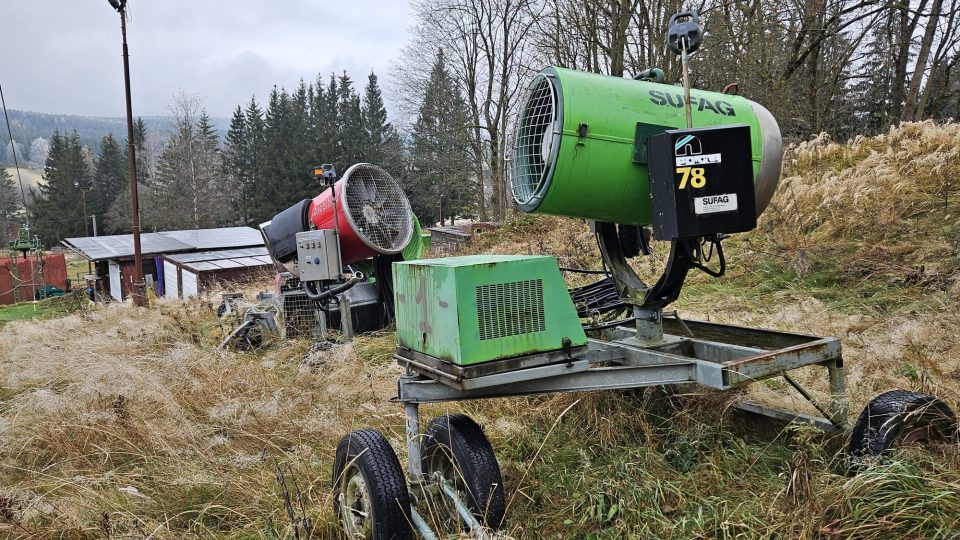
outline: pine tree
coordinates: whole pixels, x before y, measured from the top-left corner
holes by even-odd
[[[145,123],[142,118],[138,117],[134,124],[134,143],[136,156],[137,174],[139,184],[150,184],[150,156],[148,156],[146,149],[147,131]],[[129,143],[125,142],[124,153],[124,158],[126,161],[129,150]]]
[[[340,152],[340,161],[337,165],[338,171],[344,171],[350,166],[358,162],[364,161],[365,139],[361,104],[359,97],[353,88],[353,82],[344,70],[338,81],[338,92],[337,111]]]
[[[248,143],[247,148],[250,171],[249,181],[244,187],[242,198],[246,206],[241,214],[246,216],[247,224],[256,225],[270,218],[273,214],[267,217],[257,214],[257,194],[261,184],[266,178],[263,173],[263,168],[266,161],[266,149],[264,115],[262,110],[252,97],[250,102],[245,110]]]
[[[286,148],[289,159],[287,201],[288,205],[315,195],[315,185],[311,170],[316,158],[312,155],[313,150],[309,140],[310,126],[310,105],[309,92],[305,83],[301,80],[290,101],[290,138],[287,143]]]
[[[45,181],[34,194],[33,203],[30,208],[35,231],[47,246],[51,246],[68,237],[82,236],[84,232],[84,219],[81,206],[81,189],[89,189],[92,185],[92,173],[84,156],[84,148],[81,144],[79,134],[75,131],[70,135],[62,135],[56,130],[51,140],[50,149],[43,176]]]
[[[127,227],[116,229],[105,223],[104,217],[117,199],[118,195],[124,193],[128,187],[128,163],[124,152],[112,134],[108,134],[100,141],[100,152],[95,159],[93,189],[87,196],[87,204],[88,214],[101,216],[101,223],[105,224],[104,231],[108,233],[116,233],[127,229]]]
[[[6,248],[13,232],[14,218],[14,214],[19,207],[19,199],[20,195],[13,178],[3,166],[0,166],[0,248]]]
[[[389,122],[381,91],[376,74],[371,71],[364,92],[362,108],[362,115],[364,130],[364,145],[363,160],[377,165],[383,168],[399,181],[404,174],[403,145],[399,134],[393,125]]]
[[[264,136],[261,172],[261,181],[257,183],[255,203],[255,215],[259,221],[269,220],[279,211],[290,205],[288,191],[288,175],[291,168],[288,144],[291,138],[291,114],[290,97],[286,92],[274,87],[270,95],[264,118]]]
[[[405,182],[406,192],[417,215],[426,223],[436,223],[441,217],[439,213],[442,197],[443,217],[472,217],[476,205],[475,188],[469,168],[470,158],[468,151],[468,117],[466,105],[462,96],[446,67],[442,50],[434,62],[415,126],[412,137],[410,178]]]
[[[327,163],[335,164],[339,168],[345,161],[342,147],[340,143],[340,123],[338,102],[339,102],[340,91],[336,76],[331,73],[326,93],[326,98],[323,103],[323,110],[319,113],[326,127],[327,138],[325,142],[325,148],[328,153],[321,161]]]
[[[228,220],[229,206],[226,199],[227,195],[222,177],[218,137],[211,124],[207,113],[188,98],[182,97],[178,100],[173,132],[159,159],[154,185],[156,192],[155,206],[150,211],[150,221],[163,229],[191,229],[215,227],[223,224]]]
[[[229,180],[231,205],[244,224],[248,224],[251,199],[250,185],[253,177],[252,164],[252,154],[249,137],[249,129],[243,109],[238,105],[233,114],[230,125],[225,138],[223,156],[224,176]]]
[[[393,129],[392,125],[387,120],[387,115],[377,77],[372,71],[365,89],[362,112],[365,141],[364,147],[364,159],[372,163],[384,166],[383,149]]]
[[[324,87],[322,78],[318,76],[313,88],[310,105],[308,134],[311,156],[315,164],[332,162],[331,157],[334,151],[334,146],[336,125],[335,118],[331,119],[327,106],[327,91]]]

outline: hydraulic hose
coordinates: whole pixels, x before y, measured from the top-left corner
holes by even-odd
[[[312,301],[323,302],[331,297],[346,291],[362,280],[361,277],[354,276],[352,277],[344,283],[323,291],[318,292],[311,289],[310,282],[302,282],[303,289],[307,297]]]

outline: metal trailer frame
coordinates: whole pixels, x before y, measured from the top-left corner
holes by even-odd
[[[590,339],[587,347],[569,348],[465,368],[409,349],[399,348],[394,358],[407,372],[399,378],[397,402],[404,404],[408,453],[408,482],[413,501],[430,494],[440,493],[450,499],[464,523],[475,538],[489,538],[488,534],[472,515],[455,490],[440,476],[429,477],[422,469],[419,404],[428,403],[552,393],[623,389],[696,383],[711,388],[725,390],[756,381],[781,376],[820,412],[822,418],[748,402],[739,403],[737,408],[787,421],[809,422],[826,431],[846,430],[847,408],[840,339],[704,322],[682,320],[674,313],[670,319],[661,319],[659,310],[649,325],[638,320],[638,329],[622,326],[612,328],[610,340]],[[806,366],[826,367],[831,401],[826,405],[819,402],[787,372]],[[426,540],[437,537],[411,505],[411,523]]]

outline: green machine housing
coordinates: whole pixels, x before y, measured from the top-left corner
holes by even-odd
[[[478,255],[393,263],[398,345],[458,366],[465,366],[545,352],[581,347],[587,344],[587,339],[554,258],[545,256]]]
[[[510,175],[515,200],[523,211],[575,217],[603,222],[650,226],[657,209],[652,206],[649,170],[650,158],[649,139],[666,131],[687,128],[683,89],[675,86],[550,67],[534,78],[519,111],[513,136]],[[782,139],[776,120],[764,107],[743,97],[693,89],[691,95],[693,128],[744,125],[749,129],[749,162],[755,196],[755,211],[758,216],[770,201],[780,177],[782,158]]]

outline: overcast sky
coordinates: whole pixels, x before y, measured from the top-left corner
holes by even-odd
[[[406,0],[130,0],[128,31],[134,115],[166,115],[173,94],[180,90],[200,96],[211,116],[228,117],[237,104],[246,103],[254,93],[262,103],[274,84],[291,89],[302,79],[312,83],[318,73],[347,70],[360,92],[372,68],[385,86],[391,60],[398,57],[412,23]],[[119,17],[106,0],[0,0],[0,78],[8,108],[41,112],[105,116],[124,116],[124,105]]]

